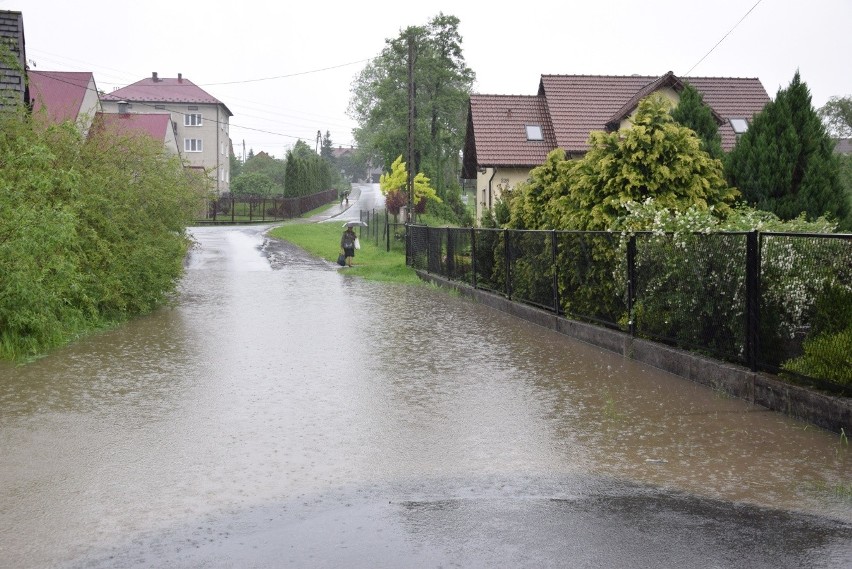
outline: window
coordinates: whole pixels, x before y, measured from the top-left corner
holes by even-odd
[[[158,110],[163,110],[165,109],[165,105],[155,105],[154,108]]]
[[[202,139],[192,139],[186,138],[188,139],[184,139],[184,146],[186,152],[202,152]]]
[[[539,141],[543,140],[543,135],[542,130],[540,125],[526,125],[526,132],[527,140],[532,141]]]
[[[744,133],[748,130],[748,123],[745,119],[737,118],[731,118],[730,122],[733,129],[738,136]]]
[[[202,126],[202,116],[199,112],[194,114],[184,114],[184,126]]]

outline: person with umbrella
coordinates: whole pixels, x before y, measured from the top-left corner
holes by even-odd
[[[346,228],[341,237],[340,244],[345,260],[346,266],[351,267],[355,252],[357,236],[353,230],[354,225],[360,225],[362,222],[350,222],[344,225]]]

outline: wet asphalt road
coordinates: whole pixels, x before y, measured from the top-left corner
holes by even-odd
[[[193,229],[199,244],[190,261],[177,305],[75,345],[22,368],[0,366],[0,568],[376,568],[385,567],[752,568],[852,568],[852,501],[825,490],[848,481],[850,458],[835,437],[582,344],[429,287],[412,288],[364,282],[288,244],[262,239],[263,227]]]

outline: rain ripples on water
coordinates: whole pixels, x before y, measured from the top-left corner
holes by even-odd
[[[754,567],[832,567],[852,559],[852,454],[837,436],[556,334],[429,286],[412,287],[364,282],[292,246],[264,240],[261,228],[195,228],[197,241],[175,304],[115,329],[99,333],[24,366],[0,364],[0,567],[132,567],[317,566],[381,566],[458,564],[468,566],[556,566],[570,558],[574,567],[653,565],[678,559],[685,568],[698,558],[726,568],[745,558]]]

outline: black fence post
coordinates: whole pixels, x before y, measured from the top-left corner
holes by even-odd
[[[230,201],[231,209],[231,222],[234,223],[235,219],[235,198],[231,197]]]
[[[506,282],[505,287],[505,291],[507,298],[511,299],[511,280],[510,261],[511,257],[510,252],[510,232],[508,229],[504,229],[504,245],[505,267],[505,276]]]
[[[760,241],[761,241],[759,232],[755,230],[747,234],[746,255],[746,363],[752,371],[757,371],[758,367],[760,304]]]
[[[477,282],[476,273],[477,269],[476,260],[476,231],[473,227],[470,229],[471,235],[471,258],[472,280],[472,285],[475,290],[477,287]]]
[[[407,222],[404,226],[405,244],[406,266],[413,266],[412,251],[413,244],[411,243],[412,239],[411,230]]]
[[[552,256],[553,278],[552,286],[553,290],[553,303],[554,311],[558,316],[560,313],[560,300],[558,286],[558,277],[559,273],[558,260],[558,252],[557,235],[556,230],[551,230],[551,252]]]
[[[629,237],[627,249],[627,300],[628,322],[629,332],[631,336],[635,336],[636,332],[636,327],[634,311],[634,306],[636,291],[636,236],[634,234]]]

